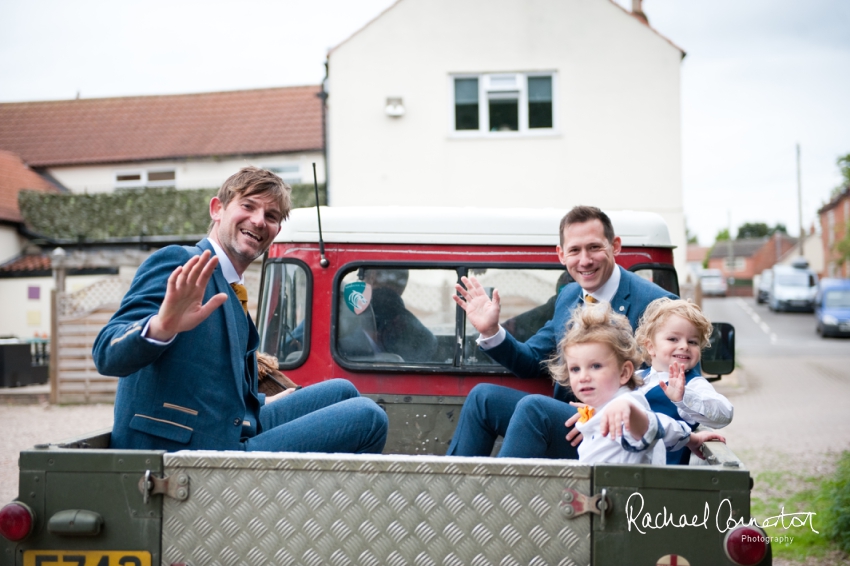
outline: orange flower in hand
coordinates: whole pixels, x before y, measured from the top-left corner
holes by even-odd
[[[581,423],[587,422],[589,420],[594,416],[595,411],[593,407],[589,406],[581,406],[576,408],[580,416],[578,422]]]

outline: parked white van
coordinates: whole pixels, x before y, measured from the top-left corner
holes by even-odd
[[[808,262],[803,259],[797,260],[791,265],[776,265],[772,268],[773,276],[768,301],[769,309],[776,311],[788,311],[793,310],[813,312],[817,287],[817,276],[812,270],[808,269]]]

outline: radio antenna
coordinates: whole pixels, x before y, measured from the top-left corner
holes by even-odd
[[[318,221],[319,239],[320,263],[321,267],[326,268],[329,266],[329,261],[325,256],[324,244],[322,234],[321,220],[317,179],[316,172],[316,162],[312,163],[314,185],[316,208]]]

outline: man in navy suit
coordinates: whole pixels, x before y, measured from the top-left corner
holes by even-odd
[[[250,264],[269,248],[291,208],[288,186],[272,172],[247,166],[229,178],[210,202],[211,227],[208,236],[194,247],[170,246],[155,252],[141,265],[117,312],[100,332],[93,347],[93,358],[100,374],[122,377],[117,390],[111,448],[178,450],[187,449],[267,451],[381,452],[386,439],[387,417],[383,410],[344,380],[329,380],[297,391],[289,390],[267,398],[258,392],[256,351],[259,343],[257,331],[248,313],[243,274]]]
[[[615,257],[621,251],[621,239],[615,235],[610,218],[597,207],[575,206],[560,222],[560,243],[556,249],[560,261],[575,281],[564,287],[558,296],[553,317],[533,336],[521,344],[499,325],[500,303],[498,291],[494,289],[491,299],[475,277],[463,278],[453,299],[465,310],[468,320],[479,333],[479,346],[493,359],[521,378],[548,377],[546,362],[555,352],[573,310],[584,302],[608,302],[615,312],[626,316],[634,329],[648,304],[659,297],[676,297],[656,285],[616,265]],[[572,427],[566,435],[565,423],[577,413],[568,402],[576,399],[558,385],[553,397],[532,394],[492,384],[479,384],[472,389],[461,411],[457,428],[447,453],[451,455],[478,456],[489,455],[498,436],[505,436],[499,457],[524,457],[577,458],[578,431]]]

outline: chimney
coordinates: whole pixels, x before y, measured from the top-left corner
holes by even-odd
[[[642,0],[632,0],[632,14],[644,23],[648,25],[648,20],[645,14],[642,10]]]

